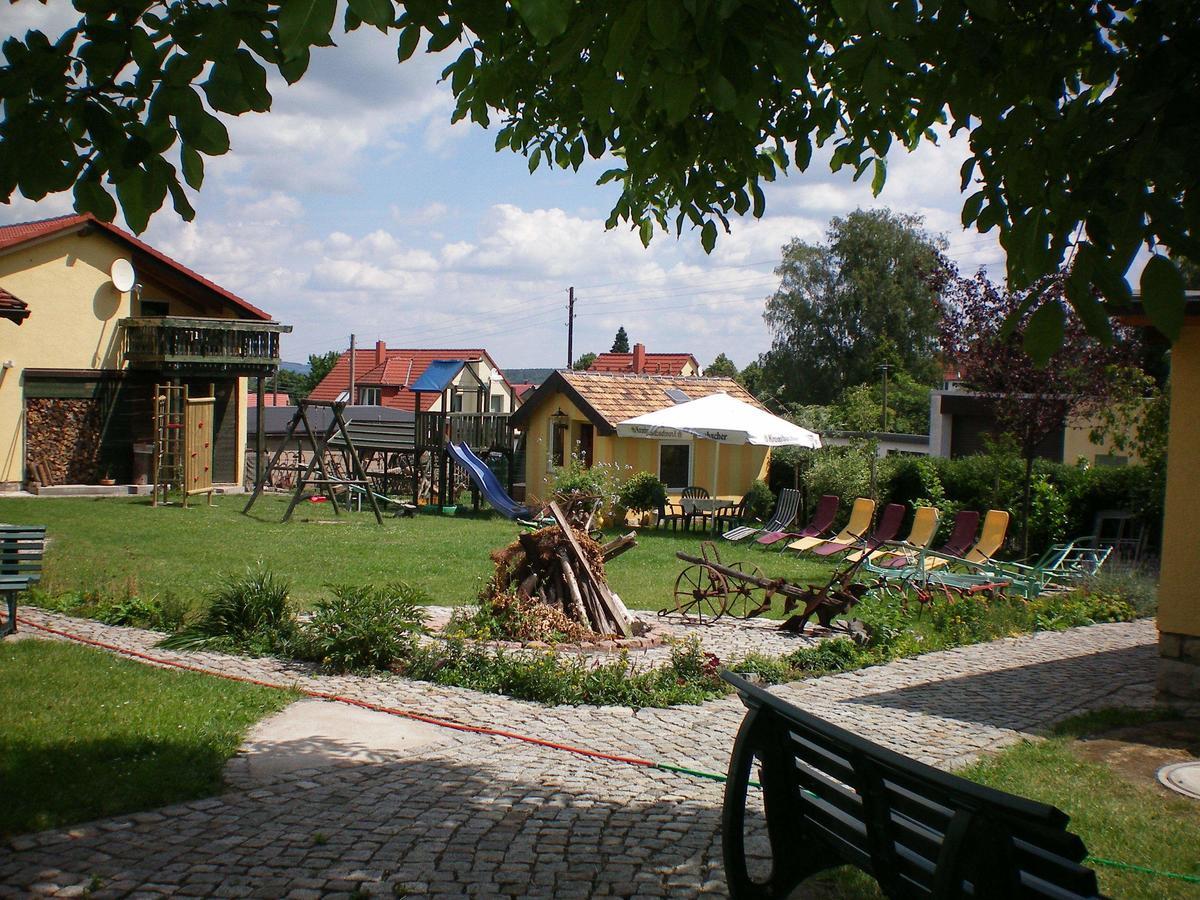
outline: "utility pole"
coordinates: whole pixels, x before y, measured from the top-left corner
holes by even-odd
[[[568,288],[568,323],[567,368],[570,369],[573,365],[573,324],[575,316],[574,309],[575,301],[574,288],[572,286]]]
[[[893,365],[884,363],[878,366],[882,373],[882,387],[881,432],[887,432],[888,373]]]
[[[350,337],[349,368],[349,381],[347,405],[351,406],[355,405],[354,400],[355,374],[355,350],[356,336],[352,333]]]

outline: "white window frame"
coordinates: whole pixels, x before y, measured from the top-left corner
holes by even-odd
[[[666,484],[667,490],[680,490],[694,484],[694,463],[695,459],[694,448],[694,442],[688,441],[670,441],[664,440],[659,442],[658,453],[658,478],[666,482],[663,476],[662,453],[664,447],[673,446],[683,446],[688,448],[688,462],[687,483],[683,485],[676,485]]]
[[[381,405],[381,388],[377,386],[359,387],[359,405]]]

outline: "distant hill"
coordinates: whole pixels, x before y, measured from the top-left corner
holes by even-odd
[[[279,368],[283,371],[287,371],[302,375],[308,375],[311,367],[306,363],[301,363],[282,361]]]
[[[556,370],[553,368],[513,368],[504,370],[504,377],[511,383],[531,383],[539,386]]]

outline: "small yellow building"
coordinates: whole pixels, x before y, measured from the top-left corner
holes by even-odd
[[[757,400],[733,379],[559,370],[550,375],[512,416],[512,424],[525,434],[525,480],[527,497],[549,498],[555,468],[567,462],[573,453],[590,466],[600,463],[614,464],[627,475],[646,470],[658,476],[672,493],[693,485],[706,488],[712,496],[739,498],[756,478],[765,478],[769,461],[769,448],[758,446],[724,446],[719,449],[717,479],[713,484],[712,468],[717,445],[708,439],[663,440],[618,436],[617,423],[687,400],[693,400],[721,392],[761,408]]]
[[[134,445],[154,441],[152,399],[156,383],[187,385],[192,396],[216,396],[214,427],[214,482],[242,484],[245,450],[246,376],[270,374],[279,364],[279,333],[291,331],[251,304],[207,280],[119,228],[86,215],[69,216],[0,227],[0,294],[13,322],[0,323],[0,488],[13,489],[37,479],[52,484],[93,484],[104,478],[129,484],[134,470]]]

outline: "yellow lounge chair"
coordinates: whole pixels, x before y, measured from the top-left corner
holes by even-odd
[[[1010,517],[1007,511],[992,509],[986,513],[982,527],[980,538],[975,545],[964,557],[967,562],[979,564],[988,562],[1002,547],[1005,539]]]
[[[937,531],[940,515],[939,511],[933,507],[918,507],[915,512],[912,526],[906,539],[899,542],[899,547],[887,545],[896,549],[883,548],[872,552],[869,558],[874,561],[884,558],[893,558],[901,554],[896,551],[919,551],[929,546]],[[856,562],[867,550],[859,550],[848,554],[844,559],[849,562]]]
[[[827,543],[840,545],[848,547],[860,539],[870,526],[875,508],[875,502],[867,498],[856,498],[853,504],[848,524],[839,534],[827,540],[817,537],[805,537],[787,544],[788,549],[796,550],[802,552]]]

